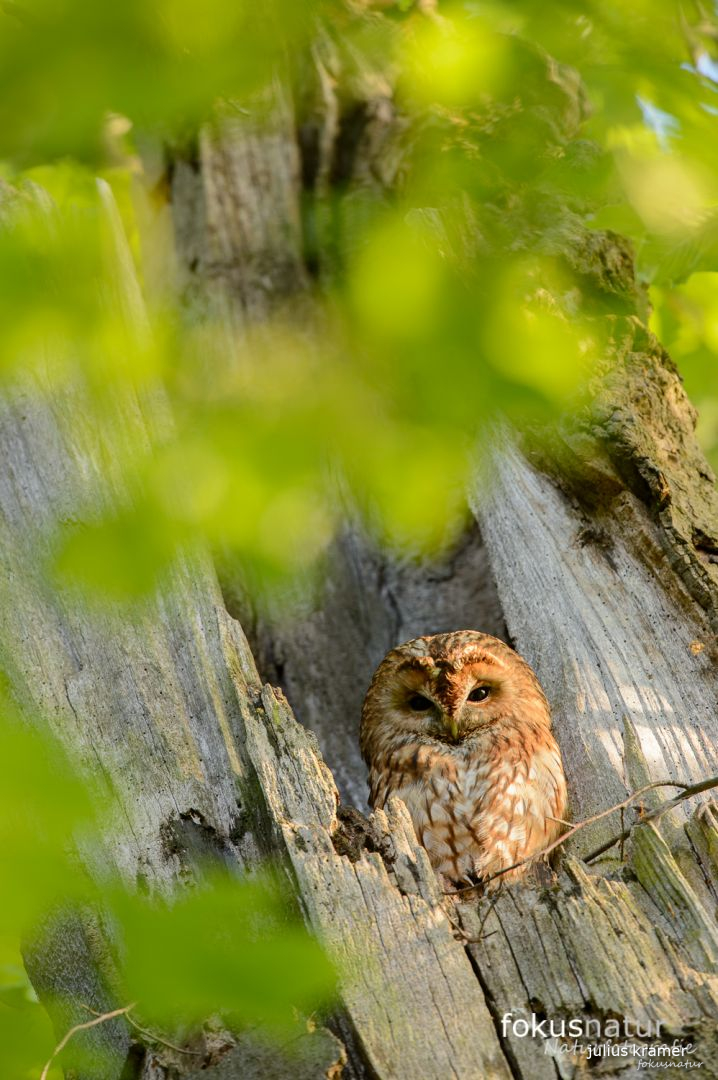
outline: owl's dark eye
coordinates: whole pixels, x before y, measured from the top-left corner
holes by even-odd
[[[433,708],[433,703],[426,697],[420,694],[413,694],[408,700],[408,705],[413,711],[422,712]]]
[[[490,695],[490,688],[485,686],[477,686],[468,694],[468,701],[476,703],[484,701]]]

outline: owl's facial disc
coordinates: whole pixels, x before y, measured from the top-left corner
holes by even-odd
[[[418,721],[421,730],[443,742],[458,743],[486,718],[481,716],[481,712],[491,697],[493,687],[482,682],[472,686],[466,696],[458,689],[449,702],[446,693],[430,697],[424,690],[424,684],[418,690],[411,687],[406,688],[407,695],[404,700],[404,708],[413,720]],[[459,692],[464,699],[459,706],[458,700]]]
[[[481,655],[469,663],[437,662],[430,658],[414,659],[402,666],[392,692],[394,715],[398,729],[452,745],[461,744],[468,738],[476,735],[496,718],[496,709],[505,704],[502,686],[502,664],[494,658]]]
[[[535,676],[526,663],[503,642],[476,632],[467,631],[416,639],[392,650],[378,668],[364,702],[361,731],[362,751],[367,762],[392,760],[391,755],[397,747],[442,744],[456,748],[449,752],[461,755],[479,748],[482,740],[492,739],[498,730],[514,736],[529,722],[550,729],[550,710]]]

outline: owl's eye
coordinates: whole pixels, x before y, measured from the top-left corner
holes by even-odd
[[[477,686],[468,694],[468,701],[476,703],[486,700],[490,693],[490,688],[485,686]]]
[[[433,708],[433,702],[421,694],[413,694],[408,700],[408,705],[413,711],[422,712]]]

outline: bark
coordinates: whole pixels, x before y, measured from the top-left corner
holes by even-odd
[[[508,1075],[481,990],[441,908],[436,882],[402,809],[397,806],[392,830],[380,815],[371,836],[372,853],[357,858],[340,840],[335,787],[310,733],[297,725],[283,698],[259,680],[240,626],[224,611],[210,565],[200,557],[179,561],[170,587],[137,618],[78,610],[75,599],[50,592],[31,564],[42,560],[56,523],[77,506],[78,440],[92,436],[98,461],[113,451],[111,430],[82,430],[80,400],[41,401],[28,390],[4,405],[1,434],[3,454],[10,465],[2,484],[4,574],[2,648],[13,664],[16,685],[25,684],[24,705],[47,714],[56,732],[84,756],[89,770],[104,775],[117,809],[106,853],[130,881],[158,889],[192,870],[196,850],[246,865],[264,851],[282,852],[296,881],[299,900],[310,924],[347,971],[342,997],[345,1013],[337,1024],[354,1052],[354,1074],[363,1075]],[[40,993],[62,987],[70,997],[54,1012],[60,1031],[86,1017],[81,1002],[103,1012],[109,1007],[116,977],[106,954],[94,987],[87,979],[98,970],[97,953],[83,939],[91,937],[80,921],[74,946],[60,956],[56,946],[41,942],[32,950],[30,969]],[[97,1076],[121,1078],[131,1036],[117,1020],[113,1060]],[[343,1061],[344,1052],[337,1042],[322,1068],[327,1075]],[[418,1007],[426,1041],[412,1038]],[[232,1074],[224,1063],[221,1075],[246,1076],[241,1055]],[[105,1045],[109,1034],[87,1036],[93,1046]],[[67,929],[52,937],[69,942]]]
[[[124,428],[150,445],[162,399],[118,398],[112,425],[93,426],[82,387],[63,398],[28,384],[5,401],[0,425],[2,593],[0,643],[24,702],[48,715],[56,731],[105,777],[118,811],[104,854],[130,880],[161,889],[193,873],[197,848],[246,868],[268,853],[280,855],[305,919],[343,969],[340,1009],[313,1037],[303,1067],[263,1061],[249,1038],[201,1072],[223,1077],[290,1074],[381,1078],[571,1077],[583,1070],[568,1058],[543,1054],[543,1043],[503,1032],[503,1014],[661,1021],[664,1037],[690,1035],[707,1076],[716,1075],[718,836],[716,809],[687,806],[656,825],[637,825],[623,861],[618,850],[589,867],[579,857],[617,827],[615,822],[581,833],[554,881],[503,891],[491,909],[485,901],[446,902],[400,802],[366,821],[338,803],[334,776],[350,803],[365,805],[364,771],[355,746],[358,706],[374,666],[389,645],[415,635],[468,625],[507,637],[534,666],[554,709],[576,817],[602,809],[648,779],[696,780],[716,771],[716,493],[693,435],[694,415],[669,361],[632,315],[615,328],[615,361],[591,418],[568,429],[551,460],[497,439],[492,495],[469,493],[476,522],[444,562],[390,561],[349,524],[334,546],[324,601],[290,626],[254,617],[233,580],[226,583],[227,606],[244,617],[261,667],[259,675],[241,626],[226,609],[210,561],[202,551],[180,557],[163,592],[139,612],[92,610],[48,585],[39,568],[56,529],[107,486],[102,464],[112,461]],[[347,204],[392,182],[403,125],[385,92],[353,96],[343,115],[323,66],[322,99],[298,141],[289,107],[280,108],[270,131],[234,120],[203,134],[195,160],[176,160],[171,182],[179,274],[190,305],[219,307],[237,326],[261,318],[303,290],[315,269],[301,202],[320,184],[340,183]],[[60,955],[58,944],[34,947],[29,966],[41,995],[61,983],[70,997],[55,1016],[60,1033],[81,1017],[80,1001],[100,1010],[116,1005],[115,977],[100,915],[74,916],[77,943]],[[104,1080],[199,1075],[169,1051],[138,1052],[123,1020],[96,1037],[113,1042]],[[605,236],[596,250],[579,252],[589,274],[611,275],[624,292],[636,290],[619,240]],[[608,1062],[601,1073],[626,1078],[638,1071]]]
[[[139,611],[84,608],[73,595],[51,588],[43,572],[59,527],[108,493],[103,467],[117,458],[124,435],[150,449],[144,413],[161,408],[162,401],[139,402],[128,392],[114,398],[112,424],[96,424],[96,405],[79,386],[74,394],[49,394],[29,383],[9,394],[3,404],[0,438],[6,468],[1,485],[3,574],[1,646],[23,706],[46,715],[54,729],[86,763],[88,774],[103,777],[116,809],[104,856],[131,883],[158,890],[194,873],[199,854],[250,867],[264,854],[282,854],[309,924],[343,966],[342,1012],[335,1024],[353,1058],[347,1075],[417,1076],[427,1067],[432,1074],[509,1076],[488,1010],[465,953],[441,909],[436,882],[401,807],[394,811],[393,828],[380,816],[366,841],[374,851],[361,858],[362,842],[352,842],[338,822],[336,789],[311,734],[296,723],[282,695],[261,683],[240,626],[225,612],[209,560],[200,553],[179,558],[162,593]],[[118,993],[112,950],[99,913],[70,915],[30,949],[27,963],[38,991],[46,997],[59,1033],[87,1017],[82,1005],[107,1012]],[[123,1079],[137,1056],[131,1046],[136,1037],[121,1018],[77,1040],[110,1055],[94,1074],[88,1066],[76,1075]],[[322,1075],[337,1075],[348,1051],[325,1031],[317,1032]],[[146,1077],[169,1076],[184,1063],[169,1052],[164,1066],[154,1050],[138,1067]],[[243,1055],[240,1045],[232,1060],[218,1064],[222,1076],[242,1076],[260,1051],[253,1043]],[[427,1042],[412,1038],[418,1007]],[[274,1063],[275,1075],[294,1075],[296,1065]]]
[[[647,310],[626,245],[618,236],[587,234],[573,221],[556,229],[557,241],[575,269],[606,295],[619,296],[626,312],[612,326],[609,363],[602,374],[591,414],[567,425],[549,458],[498,436],[490,492],[475,490],[468,497],[476,520],[456,550],[439,566],[416,560],[399,563],[374,550],[358,528],[349,525],[334,545],[322,603],[291,624],[254,618],[230,574],[223,583],[228,606],[244,619],[263,673],[282,684],[300,719],[314,731],[343,794],[358,806],[365,799],[364,772],[355,744],[360,702],[376,662],[390,645],[416,635],[469,625],[505,637],[534,665],[551,702],[568,774],[573,818],[593,815],[653,779],[695,781],[716,772],[716,494],[714,478],[694,438],[695,415],[671,361],[642,325]],[[637,827],[626,854],[615,848],[590,868],[578,858],[616,831],[616,820],[603,820],[568,845],[572,853],[551,888],[506,890],[490,912],[476,900],[458,905],[465,936],[482,940],[467,945],[473,971],[490,1013],[506,1064],[515,1076],[573,1075],[577,1066],[544,1051],[540,1042],[503,1035],[500,1018],[510,1010],[548,1017],[621,1017],[643,1025],[660,1022],[664,1037],[690,1034],[709,1074],[716,1070],[716,905],[715,815],[708,798],[700,808],[689,802],[659,824]],[[346,111],[327,104],[301,132],[302,151],[312,150],[310,177],[340,175],[342,199],[382,198],[395,173],[371,168],[405,133],[383,92]],[[212,192],[223,185],[222,209],[249,205],[249,176],[217,176],[212,156],[201,161],[209,214],[221,212]],[[296,172],[283,168],[295,199],[307,198]],[[285,153],[294,160],[296,135],[287,124]],[[467,1067],[454,1058],[457,1075],[488,1075]],[[411,1029],[423,1039],[422,1014],[416,1009]],[[172,210],[181,222],[188,207],[177,197]],[[604,1067],[607,1075],[633,1075],[633,1069]],[[325,169],[312,155],[324,145]],[[564,123],[580,122],[567,105]],[[350,126],[354,134],[353,157],[345,133]],[[253,135],[254,153],[265,153]]]

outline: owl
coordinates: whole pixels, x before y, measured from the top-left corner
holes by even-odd
[[[498,638],[468,630],[417,638],[391,650],[376,670],[361,712],[361,750],[369,768],[370,800],[373,807],[382,808],[391,795],[400,796],[409,810],[417,837],[443,880],[459,884],[484,879],[540,851],[558,837],[566,810],[566,785],[559,747],[552,733],[549,706],[532,668],[512,649]],[[526,865],[486,883],[489,889],[523,876]]]

